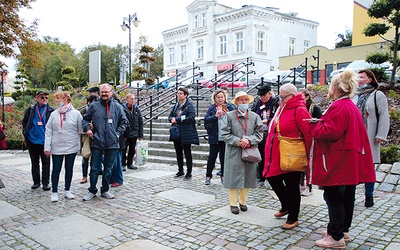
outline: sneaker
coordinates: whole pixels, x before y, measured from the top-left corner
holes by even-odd
[[[126,166],[122,166],[122,171],[126,171],[127,170],[127,166],[125,165]]]
[[[109,192],[108,191],[103,193],[102,192],[101,196],[107,199],[114,199],[114,195],[113,195]]]
[[[309,196],[313,194],[312,189],[311,192],[309,188],[307,188],[301,192],[301,196]]]
[[[190,174],[186,174],[184,178],[184,180],[190,180],[192,177],[192,175]]]
[[[175,177],[180,177],[184,175],[184,172],[180,172],[176,173]]]
[[[88,183],[87,182],[87,177],[83,177],[81,181],[80,180],[80,184]]]
[[[344,236],[343,238],[345,242],[347,242],[351,240],[351,238],[349,232],[343,232]],[[323,234],[324,237],[328,236],[327,235],[327,231],[324,231]]]
[[[58,202],[58,193],[52,193],[51,198],[51,202]]]
[[[210,185],[211,183],[211,177],[206,177],[205,184],[206,185]]]
[[[129,164],[128,169],[132,169],[135,170],[138,168],[134,165],[130,165]]]
[[[347,247],[346,246],[344,238],[341,239],[337,241],[334,239],[333,239],[331,235],[327,234],[326,234],[323,239],[319,240],[316,241],[316,245],[323,248],[343,249]]]
[[[222,174],[222,170],[220,169],[216,174],[216,175],[221,176]]]
[[[373,197],[371,196],[365,196],[365,207],[372,207],[374,204]]]
[[[84,196],[83,200],[85,201],[89,201],[93,199],[96,195],[96,194],[90,192],[85,196]]]
[[[264,186],[265,186],[265,181],[263,181],[257,180],[257,187],[260,188]]]
[[[68,199],[74,199],[74,195],[68,190],[67,189],[64,193],[64,197]]]
[[[225,183],[224,182],[224,177],[222,176],[220,178],[221,180],[221,184]]]

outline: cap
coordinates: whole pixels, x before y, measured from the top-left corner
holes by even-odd
[[[267,85],[265,85],[261,86],[258,90],[257,95],[258,95],[260,96],[265,94],[271,91],[271,87]]]
[[[98,92],[99,94],[100,89],[99,91],[99,87],[93,86],[95,87],[92,87],[86,90],[89,92]]]
[[[42,90],[40,90],[36,92],[36,96],[41,95],[49,95],[46,91]]]

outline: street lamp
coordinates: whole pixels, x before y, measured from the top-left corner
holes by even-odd
[[[5,116],[4,101],[4,84],[5,78],[3,78],[7,76],[7,70],[6,70],[2,68],[0,68],[1,77],[0,81],[1,79],[1,96],[2,112],[2,122],[4,127],[5,120]]]
[[[129,87],[131,87],[131,62],[131,26],[132,20],[135,27],[138,27],[140,22],[137,18],[137,16],[135,12],[133,15],[129,15],[128,18],[126,17],[123,18],[123,23],[121,26],[122,30],[125,31],[127,30],[125,29],[129,29]]]

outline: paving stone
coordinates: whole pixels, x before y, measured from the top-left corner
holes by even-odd
[[[0,220],[7,219],[5,218],[9,218],[23,214],[26,212],[4,201],[0,201],[0,212],[1,210],[0,216]]]
[[[386,183],[395,185],[397,184],[400,177],[400,175],[389,174],[385,177],[384,182]]]
[[[388,173],[382,172],[376,172],[376,178],[377,182],[382,183],[384,180],[387,174]]]
[[[392,164],[380,164],[377,169],[377,171],[379,171],[387,173],[391,170],[392,166]]]
[[[395,162],[392,167],[391,169],[391,173],[393,174],[400,175],[400,164],[399,162]]]
[[[392,184],[387,183],[383,183],[379,186],[378,190],[386,192],[392,192],[394,188],[394,185]]]

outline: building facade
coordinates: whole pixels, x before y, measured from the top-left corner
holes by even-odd
[[[205,77],[210,78],[240,62],[245,62],[250,59],[254,64],[251,69],[258,75],[273,70],[279,69],[279,57],[291,55],[302,54],[317,43],[317,29],[319,23],[297,17],[297,13],[280,13],[277,8],[245,5],[238,9],[219,4],[216,0],[196,0],[187,7],[188,15],[188,23],[182,26],[173,28],[162,32],[164,43],[164,75],[169,76],[175,75],[176,70],[184,70],[190,68],[194,65],[198,66]]]

